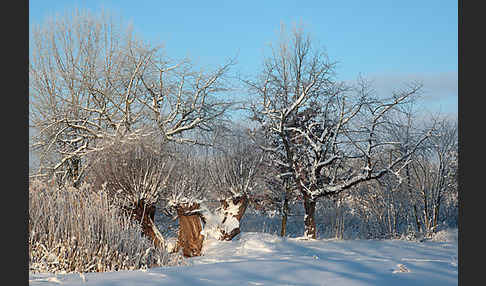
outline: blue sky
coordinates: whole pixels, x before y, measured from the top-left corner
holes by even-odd
[[[377,92],[386,92],[411,80],[421,80],[424,84],[424,107],[432,111],[457,114],[458,31],[458,2],[449,0],[405,1],[267,1],[263,0],[231,1],[167,1],[159,0],[79,1],[29,0],[29,19],[31,24],[39,24],[47,17],[57,13],[61,14],[74,8],[85,8],[96,12],[103,8],[126,23],[132,23],[135,30],[145,39],[164,46],[168,55],[176,58],[188,56],[201,65],[219,64],[238,54],[238,64],[235,68],[246,74],[260,67],[264,51],[269,43],[277,40],[281,22],[290,28],[293,23],[301,23],[317,43],[325,48],[331,60],[338,61],[337,75],[340,80],[355,80],[359,73],[374,80]]]

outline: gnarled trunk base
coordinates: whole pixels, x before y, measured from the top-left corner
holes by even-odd
[[[205,216],[205,211],[197,211],[200,207],[199,203],[187,204],[181,204],[176,207],[179,221],[179,229],[177,246],[174,251],[182,250],[184,257],[200,256],[205,235],[201,234],[202,228],[201,222],[204,222],[206,227],[215,231],[217,239],[227,241],[231,240],[240,233],[239,223],[243,216],[248,205],[248,198],[245,196],[239,196],[220,201],[221,206],[219,210],[220,214],[218,216],[223,218],[220,220],[210,222]]]
[[[154,222],[155,211],[156,209],[154,205],[145,204],[144,200],[140,200],[133,210],[131,210],[131,218],[140,223],[141,223],[142,229],[142,234],[148,237],[153,241],[155,246],[159,249],[164,249],[164,241],[162,236],[158,230]]]
[[[199,209],[199,204],[196,203],[192,204],[184,204],[177,206],[177,211],[179,223],[178,241],[177,244],[176,251],[182,250],[184,256],[187,257],[200,256],[202,248],[204,237],[201,233],[202,228],[200,214],[198,213],[193,213],[192,211]]]
[[[232,240],[235,236],[239,234],[240,232],[239,224],[245,212],[248,205],[248,198],[245,196],[239,196],[220,201],[221,205],[221,211],[223,214],[224,218],[221,224],[222,224],[221,231],[221,235],[220,240],[228,241]],[[231,219],[236,219],[238,222],[238,227],[233,228],[229,231],[228,227],[224,227],[225,223]]]

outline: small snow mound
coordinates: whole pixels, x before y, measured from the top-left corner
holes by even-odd
[[[268,253],[273,251],[265,242],[261,241],[254,240],[250,240],[243,243],[242,244],[239,249],[241,251],[238,253],[243,254],[244,251],[245,255],[246,254],[251,251],[258,252],[264,252]]]
[[[316,240],[308,236],[303,235],[305,236],[300,236],[293,238],[291,238],[291,240],[298,241],[314,241]]]
[[[432,236],[430,240],[435,241],[448,242],[457,243],[458,239],[458,229],[445,229],[440,231],[439,231]]]
[[[254,232],[241,232],[240,235],[239,241],[243,241],[256,240],[271,243],[281,242],[282,238],[276,235],[266,233]]]
[[[242,255],[247,255],[253,253],[267,253],[274,252],[275,248],[275,243],[282,240],[277,236],[264,233],[243,233],[239,240],[240,245],[238,248],[237,254]]]
[[[231,242],[223,241],[221,241],[212,237],[208,237],[207,239],[206,237],[203,243],[202,252],[203,255],[210,254],[217,254],[221,252],[226,249]]]

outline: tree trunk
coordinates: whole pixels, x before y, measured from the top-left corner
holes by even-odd
[[[432,229],[434,233],[437,231],[438,222],[440,207],[440,202],[437,202],[434,208],[433,221]]]
[[[69,173],[71,181],[73,182],[73,186],[77,188],[80,184],[79,172],[81,168],[81,161],[79,157],[75,156],[71,159],[70,160]]]
[[[316,230],[315,215],[315,211],[316,201],[312,199],[306,194],[304,192],[304,200],[305,216],[304,220],[305,226],[304,236],[308,238],[316,239]]]
[[[418,232],[422,232],[422,226],[420,222],[417,208],[416,204],[413,205],[415,220],[416,224],[418,231]]]
[[[339,198],[336,205],[336,229],[335,238],[337,239],[341,239],[343,238],[344,226],[344,216],[340,205]]]
[[[428,204],[427,197],[425,194],[425,190],[424,193],[424,228],[424,232],[429,232],[431,227],[430,223],[429,210]]]
[[[221,235],[220,240],[230,241],[237,235],[240,233],[239,223],[241,220],[245,212],[248,205],[248,200],[247,196],[240,196],[220,201],[221,205],[221,211],[223,214],[224,218],[222,221]],[[238,227],[234,228],[230,230],[224,227],[224,225],[230,216],[234,218],[238,221]],[[233,209],[237,207],[237,210]]]
[[[443,187],[441,187],[438,192],[438,194],[434,204],[433,223],[432,228],[433,232],[435,232],[437,231],[439,215],[440,215],[439,210],[440,212],[440,207],[442,200],[443,192],[442,194]]]
[[[285,193],[283,206],[282,213],[281,231],[281,235],[283,238],[286,234],[286,227],[288,215],[288,209],[289,211],[288,202],[288,190],[286,189]]]
[[[182,250],[184,256],[187,257],[200,256],[202,248],[204,237],[201,233],[202,227],[201,222],[201,218],[199,213],[193,213],[191,212],[199,208],[199,204],[194,203],[192,204],[183,204],[176,207],[177,211],[179,223],[178,241],[177,244],[176,251]]]
[[[413,200],[413,206],[415,218],[415,220],[418,232],[421,232],[422,230],[422,226],[420,222],[417,206],[415,201],[413,197],[411,183],[410,169],[408,164],[407,163],[406,168],[407,184],[407,188],[412,200]]]
[[[150,238],[158,249],[164,249],[164,241],[162,236],[158,230],[154,222],[155,210],[156,210],[155,205],[150,205],[146,204],[143,200],[140,200],[133,210],[131,210],[131,217],[138,222],[141,223],[142,229],[142,234]]]

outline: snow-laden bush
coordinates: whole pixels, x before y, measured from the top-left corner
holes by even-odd
[[[53,272],[57,273],[70,272],[96,272],[138,269],[161,265],[169,265],[175,263],[176,257],[169,255],[167,251],[156,249],[151,241],[141,235],[141,228],[116,208],[109,204],[107,194],[102,190],[95,192],[90,190],[90,185],[84,184],[79,188],[67,187],[58,188],[36,181],[29,184],[29,270],[33,272]]]
[[[453,242],[457,243],[458,241],[458,229],[456,228],[446,228],[444,229],[439,231],[435,233],[431,236],[430,240],[434,241],[449,242]]]

